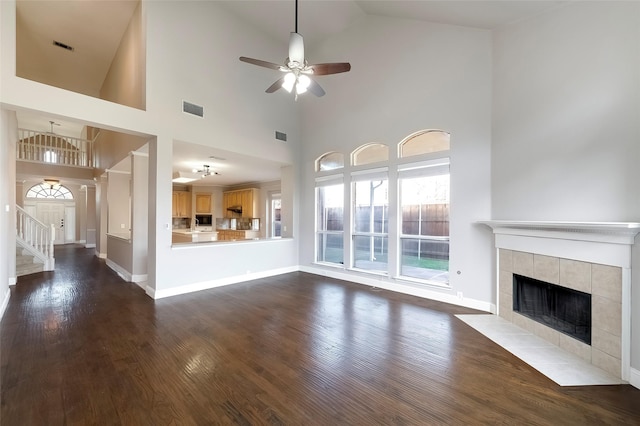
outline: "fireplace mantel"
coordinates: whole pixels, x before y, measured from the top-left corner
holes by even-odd
[[[526,221],[504,220],[485,220],[477,223],[491,227],[496,234],[531,236],[587,241],[615,243],[633,245],[635,237],[640,231],[640,223],[636,222],[584,222],[562,221]]]

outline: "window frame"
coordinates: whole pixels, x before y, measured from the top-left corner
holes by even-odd
[[[60,184],[55,185],[51,185],[43,183],[39,183],[32,186],[25,192],[25,198],[32,199],[37,199],[44,200],[42,199],[55,200],[74,200],[73,194],[71,190],[65,186]],[[35,196],[29,194],[31,193],[35,194]]]
[[[345,222],[344,218],[345,212],[345,205],[344,201],[345,189],[344,175],[342,173],[334,174],[316,177],[314,190],[315,194],[314,199],[314,263],[333,267],[344,268],[345,262],[345,248],[344,244],[345,226]],[[341,231],[323,229],[319,229],[319,202],[320,188],[336,186],[342,186],[342,203],[343,219]],[[320,239],[320,234],[326,245],[327,236],[339,236],[343,242],[342,247],[342,257],[341,262],[337,263],[319,259],[320,253],[319,249]],[[323,253],[323,259],[326,259],[326,250]]]
[[[403,179],[410,179],[419,177],[438,176],[443,175],[439,172],[445,168],[449,177],[448,197],[449,203],[449,218],[450,220],[451,192],[451,186],[450,182],[451,172],[450,170],[451,162],[448,151],[442,151],[423,155],[431,158],[420,161],[410,161],[404,162],[398,165],[397,185],[397,224],[398,228],[397,237],[397,263],[396,278],[403,281],[407,281],[434,286],[446,288],[451,288],[450,281],[450,259],[447,271],[447,281],[439,281],[406,275],[402,274],[403,240],[418,240],[420,245],[424,241],[446,241],[450,243],[451,234],[450,229],[446,237],[440,236],[407,234],[403,233],[403,219],[402,210],[403,204],[402,183]],[[450,246],[448,249],[448,258],[450,255]],[[415,160],[415,156],[410,158]]]
[[[351,243],[349,265],[350,269],[366,273],[389,276],[389,216],[389,184],[388,167],[379,167],[375,168],[363,169],[351,172],[350,177],[351,190],[350,197],[350,202],[351,216],[349,233]],[[385,222],[383,221],[382,228],[382,232],[375,232],[375,230],[363,231],[357,231],[356,218],[357,213],[356,204],[357,200],[356,191],[357,182],[370,182],[379,180],[386,182],[386,195],[385,199],[386,203],[383,207],[383,213],[386,207],[386,232],[384,232],[385,226]],[[356,245],[355,240],[359,237],[368,237],[371,245],[375,248],[375,239],[382,238],[386,243],[386,253],[387,259],[385,270],[363,268],[356,265]],[[371,215],[375,215],[375,203],[370,213],[369,220],[372,219]],[[375,250],[371,246],[369,250]]]

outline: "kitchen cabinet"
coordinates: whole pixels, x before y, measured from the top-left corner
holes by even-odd
[[[200,193],[196,193],[195,198],[195,206],[196,214],[211,214],[211,194]]]
[[[251,239],[259,237],[259,231],[235,230],[217,230],[218,234],[217,236],[219,241],[231,241]]]
[[[184,191],[173,191],[172,200],[172,216],[175,217],[186,218],[191,216],[191,193]]]
[[[216,241],[218,240],[218,231],[197,231],[181,230],[179,231],[172,231],[172,243],[177,243],[207,242]]]
[[[259,211],[259,190],[251,187],[250,189],[227,191],[223,193],[223,202],[224,216],[228,218],[236,218],[240,217],[247,218],[254,218],[258,217]],[[242,214],[235,213],[228,210],[229,207],[240,206],[242,207]]]

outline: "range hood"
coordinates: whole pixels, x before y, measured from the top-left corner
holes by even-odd
[[[233,213],[242,214],[242,206],[240,205],[235,205],[227,208],[227,210],[233,212]]]

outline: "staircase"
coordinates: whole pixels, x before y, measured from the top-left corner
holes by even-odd
[[[40,272],[44,272],[44,262],[36,258],[32,255],[26,250],[23,250],[20,246],[16,246],[16,276],[18,277]]]
[[[53,247],[53,243],[55,232],[53,225],[48,226],[40,222],[35,218],[31,216],[24,210],[20,206],[16,206],[16,245],[16,276],[21,276],[44,271],[52,271],[55,267],[55,263]]]

